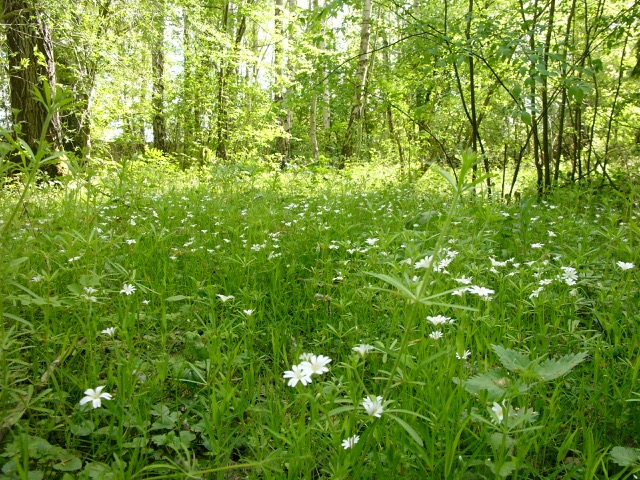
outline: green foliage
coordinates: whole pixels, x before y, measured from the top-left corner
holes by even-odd
[[[504,368],[531,380],[550,381],[566,375],[572,369],[587,358],[586,352],[582,352],[574,355],[572,354],[566,355],[556,360],[550,359],[542,361],[542,359],[529,360],[529,357],[525,355],[510,349],[506,349],[499,345],[492,345],[493,350],[499,358]]]
[[[640,449],[628,448],[618,446],[613,448],[610,453],[611,460],[619,465],[625,467],[640,467]]]
[[[399,170],[354,165],[342,171],[267,168],[260,160],[183,171],[165,155],[152,150],[133,158],[103,162],[88,173],[63,178],[57,187],[34,188],[4,240],[0,266],[1,311],[0,344],[0,452],[4,478],[170,478],[244,476],[252,478],[463,478],[467,477],[622,478],[634,471],[638,418],[637,385],[638,330],[633,309],[638,299],[635,235],[628,220],[634,211],[627,198],[602,194],[597,200],[569,188],[560,196],[508,205],[484,200],[469,189],[475,155],[465,154],[467,177],[450,183],[433,171],[408,185]],[[309,352],[330,357],[325,370],[289,387],[293,366],[300,366]],[[8,190],[0,209],[4,219],[22,193]]]

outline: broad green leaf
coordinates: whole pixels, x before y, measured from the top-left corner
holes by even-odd
[[[587,352],[582,352],[577,354],[572,354],[566,355],[557,360],[549,359],[543,362],[535,368],[534,373],[544,381],[549,381],[563,376],[576,366],[587,358]]]
[[[102,463],[96,462],[91,462],[86,465],[83,472],[91,479],[98,480],[110,480],[114,478],[114,474],[111,468],[107,465]]]
[[[81,295],[83,294],[83,290],[82,286],[76,283],[68,285],[67,286],[68,290],[72,293],[76,295]]]
[[[573,85],[569,87],[567,92],[569,99],[573,99],[576,103],[581,103],[584,97],[584,93],[583,89],[576,85]]]
[[[28,288],[22,285],[17,283],[11,282],[10,284],[20,289],[28,294],[35,300],[36,300],[39,305],[43,305],[49,303],[45,299],[41,297],[34,292]]]
[[[2,316],[9,319],[19,322],[25,325],[25,326],[33,328],[33,325],[29,322],[18,316],[11,314],[7,312],[2,312]]]
[[[39,164],[41,166],[47,165],[48,164],[57,162],[59,158],[60,157],[66,154],[66,152],[62,151],[58,151],[53,153],[47,157],[41,160]]]
[[[559,448],[558,448],[556,460],[559,465],[565,458],[570,450],[574,448],[574,444],[576,435],[580,430],[574,430],[570,435],[566,436]]]
[[[428,299],[421,299],[417,302],[425,305],[442,307],[445,308],[460,309],[464,310],[477,312],[479,310],[472,307],[454,304],[451,304],[431,301],[427,298]]]
[[[193,297],[181,295],[174,295],[176,296],[172,296],[165,299],[166,302],[174,302],[183,300],[187,299],[191,299]]]
[[[486,460],[487,467],[491,470],[494,475],[499,476],[505,478],[511,474],[515,469],[515,465],[512,461],[505,462],[502,464],[499,471],[496,471],[496,465],[492,462],[490,460]]]
[[[517,372],[527,370],[532,362],[529,359],[529,357],[514,350],[506,349],[499,345],[491,344],[494,351],[498,356],[504,368],[513,372]]]
[[[435,164],[432,164],[430,168],[434,170],[444,178],[450,183],[454,190],[457,190],[458,186],[456,181],[454,177],[449,173]]]
[[[640,449],[616,446],[611,450],[610,455],[611,460],[617,464],[624,467],[631,466],[640,466]]]
[[[179,437],[182,444],[185,448],[189,448],[191,443],[196,439],[196,435],[192,432],[188,430],[181,430],[179,434]]]
[[[387,275],[383,274],[379,274],[368,272],[364,272],[367,274],[383,281],[394,287],[402,294],[414,302],[416,300],[416,296],[407,286],[402,283],[401,279]]]
[[[171,430],[175,427],[178,417],[178,412],[171,412],[158,417],[157,419],[152,425],[150,429],[151,431],[156,430],[161,430],[165,429],[167,430]]]
[[[459,179],[459,187],[463,186],[465,182],[466,175],[479,160],[478,154],[468,147],[467,149],[463,150],[461,154],[462,158],[462,164],[460,168]]]
[[[498,370],[491,370],[481,374],[477,375],[465,381],[455,378],[454,382],[459,384],[462,383],[464,389],[471,394],[478,396],[483,392],[487,392],[488,401],[498,401],[509,394],[513,396],[521,394],[525,392],[529,389],[528,385],[518,379],[514,379],[503,374]]]
[[[67,452],[65,452],[57,457],[58,463],[54,464],[53,467],[56,470],[64,472],[69,472],[81,469],[82,467],[82,461],[78,457]]]
[[[69,427],[72,434],[79,436],[87,436],[91,434],[95,430],[95,426],[93,422],[89,420],[85,420],[78,424],[73,424]]]
[[[16,267],[30,258],[27,257],[22,257],[18,258],[9,262],[9,268],[12,269]]]
[[[498,371],[496,370],[490,370],[490,371],[477,375],[463,382],[463,386],[466,391],[474,395],[477,395],[483,391],[487,392],[490,398],[496,400],[502,398],[506,393],[506,388],[509,383],[509,379]]]
[[[35,158],[35,156],[31,148],[23,139],[19,138],[18,137],[17,141],[24,150],[25,150],[29,157],[31,159]]]
[[[489,441],[492,447],[495,451],[499,451],[504,442],[504,444],[507,450],[511,449],[515,446],[516,442],[513,438],[508,435],[505,436],[503,432],[495,432],[489,436]]]
[[[351,411],[352,411],[356,408],[352,405],[345,405],[347,406],[343,406],[335,408],[331,410],[327,413],[327,416],[331,417],[339,414]]]
[[[410,230],[414,229],[416,225],[419,226],[423,226],[429,223],[431,219],[436,216],[436,211],[428,211],[420,213],[408,221],[407,221],[405,225],[405,229]]]
[[[418,434],[410,425],[400,418],[390,413],[387,413],[387,416],[397,422],[421,448],[425,445],[423,441]]]
[[[424,420],[431,423],[431,419],[425,416],[409,410],[401,409],[389,409],[391,410],[386,410],[387,413],[401,413],[413,416]]]

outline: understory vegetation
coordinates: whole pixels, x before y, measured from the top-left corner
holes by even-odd
[[[421,177],[404,178],[396,165],[352,164],[344,169],[273,169],[266,164],[240,163],[184,171],[155,157],[92,163],[89,173],[61,177],[55,185],[41,184],[20,199],[19,182],[1,191],[0,331],[0,479],[260,478],[551,479],[634,478],[640,471],[640,327],[638,193],[633,184],[625,192],[574,185],[540,197],[526,189],[516,202],[488,196],[479,177],[474,188],[469,169],[475,157],[467,152],[457,179],[434,167]]]

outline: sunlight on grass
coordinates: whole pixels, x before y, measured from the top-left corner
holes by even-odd
[[[404,181],[397,169],[356,166],[345,172],[327,169],[279,171],[251,164],[184,172],[162,161],[129,160],[122,163],[104,162],[85,176],[64,178],[59,186],[34,188],[2,240],[2,327],[0,331],[0,454],[3,478],[416,478],[629,478],[638,471],[639,385],[638,251],[633,242],[638,219],[625,199],[611,195],[588,201],[582,192],[566,190],[542,200],[526,196],[510,205],[472,193],[467,183],[434,182],[426,177]],[[8,219],[19,192],[3,190],[0,219]]]

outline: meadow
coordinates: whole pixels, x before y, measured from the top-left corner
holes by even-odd
[[[19,185],[3,189],[0,210],[2,221],[0,363],[0,479],[148,479],[152,478],[303,479],[629,479],[640,473],[640,325],[638,197],[605,189],[563,188],[541,199],[525,190],[519,202],[508,203],[471,185],[470,175],[454,178],[431,171],[422,177],[402,178],[394,166],[279,171],[263,165],[241,164],[186,172],[159,160],[142,159],[98,163],[90,172],[62,178],[58,186],[37,186],[19,203]]]

